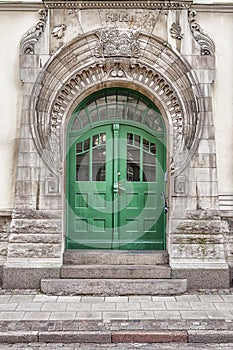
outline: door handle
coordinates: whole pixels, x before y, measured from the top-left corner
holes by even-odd
[[[165,193],[163,192],[161,192],[161,198],[163,199],[164,205],[164,211],[166,215],[168,212],[169,206],[168,208],[167,202],[167,198],[166,200]]]
[[[118,193],[120,196],[121,192],[121,191],[125,191],[126,189],[122,186],[120,182],[118,182]]]

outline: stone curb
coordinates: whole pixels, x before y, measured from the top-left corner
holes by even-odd
[[[18,331],[13,332],[9,331],[10,332],[0,332],[0,343],[6,343],[10,344],[19,343],[29,343],[34,342],[32,343],[38,342],[38,332],[36,331],[30,331],[26,332]]]
[[[169,343],[173,342],[180,343],[187,343],[188,339],[187,331],[120,331],[112,332],[82,331],[64,331],[56,332],[58,331],[44,332],[29,331],[27,332],[0,332],[0,343],[7,343],[11,344],[16,343],[55,343],[97,343],[101,344],[120,343]]]
[[[186,331],[162,331],[164,332],[158,331],[119,331],[117,332],[112,332],[112,343],[169,343],[173,342],[180,343],[187,343],[187,339],[188,339]]]
[[[203,330],[196,331],[190,330],[188,332],[188,342],[191,343],[232,343],[233,341],[233,331],[221,330],[222,331],[216,330],[217,331],[209,330],[201,331]]]
[[[39,332],[39,334],[38,341],[42,343],[100,343],[104,344],[108,343],[111,343],[111,332],[101,332],[91,331],[87,332],[83,331],[64,331],[60,332]]]
[[[21,331],[14,331],[0,332],[0,343],[16,344],[17,343],[93,343],[105,344],[122,343],[201,343],[233,343],[233,331],[221,330],[188,330],[180,331],[176,330],[170,331],[151,331],[134,330],[130,331],[52,331],[29,331],[25,332]]]

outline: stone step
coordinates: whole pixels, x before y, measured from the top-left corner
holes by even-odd
[[[92,279],[99,279],[103,278],[108,279],[151,279],[160,278],[164,279],[171,278],[171,269],[169,266],[155,265],[156,266],[148,265],[63,265],[61,269],[61,278],[73,278]]]
[[[164,265],[168,264],[168,255],[167,251],[137,251],[111,250],[113,251],[107,250],[69,250],[65,251],[63,260],[64,264],[71,265]]]
[[[106,296],[111,295],[167,295],[181,294],[187,291],[187,280],[183,279],[41,279],[41,291],[44,293],[58,295],[102,295]]]

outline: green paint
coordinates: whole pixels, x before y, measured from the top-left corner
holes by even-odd
[[[165,249],[165,217],[161,195],[165,188],[164,182],[165,162],[165,140],[163,120],[155,106],[150,101],[140,94],[124,89],[106,89],[91,96],[78,107],[70,121],[68,130],[67,161],[67,187],[67,249],[156,249],[160,250]],[[138,121],[143,118],[145,124],[142,130],[142,124]],[[155,130],[149,128],[150,124]]]

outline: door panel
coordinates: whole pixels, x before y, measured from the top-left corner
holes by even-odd
[[[119,249],[164,249],[164,239],[165,219],[162,199],[160,194],[164,191],[164,171],[163,167],[164,159],[164,148],[162,143],[151,135],[137,128],[125,126],[121,128],[120,137],[121,140],[120,145],[120,184],[123,189],[119,194],[119,207],[122,208],[119,212]]]
[[[111,176],[112,172],[112,127],[106,126],[103,133],[101,128],[96,128],[77,139],[79,140],[74,140],[69,152],[69,171],[68,214],[67,227],[68,231],[67,246],[71,249],[84,248],[101,249],[111,249],[112,239],[112,180]]]
[[[165,216],[161,194],[164,190],[164,147],[161,141],[148,133],[138,128],[121,124],[111,124],[95,128],[78,138],[73,138],[69,153],[69,170],[68,213],[67,228],[68,232],[67,239],[67,248],[78,249],[165,249]]]

